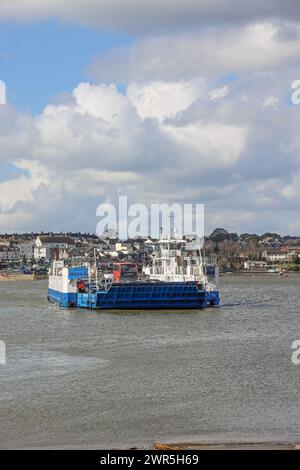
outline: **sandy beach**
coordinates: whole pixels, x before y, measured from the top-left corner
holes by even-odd
[[[19,281],[31,281],[47,279],[48,275],[25,274],[17,272],[13,272],[15,273],[0,273],[0,282]]]

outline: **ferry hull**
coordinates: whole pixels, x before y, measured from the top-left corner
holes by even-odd
[[[48,289],[48,298],[59,303],[60,307],[71,307],[97,309],[105,310],[110,309],[118,309],[122,310],[141,309],[145,310],[158,309],[201,309],[206,307],[219,305],[219,291],[211,291],[199,290],[195,282],[172,282],[148,283],[138,282],[140,283],[118,284],[114,284],[106,291],[99,291],[91,293],[61,293],[53,289]]]
[[[57,290],[48,288],[48,300],[58,303],[60,307],[64,308],[68,308],[72,306],[72,305],[76,306],[77,302],[77,293],[67,293],[61,292]]]

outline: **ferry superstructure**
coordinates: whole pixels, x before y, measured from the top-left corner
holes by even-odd
[[[219,305],[219,292],[216,284],[209,281],[203,264],[199,240],[189,242],[171,237],[158,240],[150,264],[143,267],[142,274],[138,274],[136,264],[131,262],[115,263],[112,273],[99,272],[96,262],[92,265],[82,260],[72,261],[54,261],[49,274],[48,299],[58,302],[59,306],[66,308],[116,309],[120,310],[141,309],[199,309]]]

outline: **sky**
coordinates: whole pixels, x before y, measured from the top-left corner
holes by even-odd
[[[296,0],[272,0],[245,2],[237,0],[45,0],[0,0],[0,122],[0,232],[75,230],[95,232],[97,223],[96,209],[100,203],[116,203],[119,195],[127,195],[129,203],[204,203],[207,234],[215,227],[224,227],[231,231],[257,233],[273,231],[283,234],[300,235],[300,105],[297,93],[300,77],[300,2]]]

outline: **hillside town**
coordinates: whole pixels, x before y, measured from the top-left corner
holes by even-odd
[[[48,233],[0,234],[0,272],[21,272],[25,274],[47,274],[52,259],[68,259],[76,257],[83,257],[96,260],[98,264],[109,265],[116,262],[127,261],[135,262],[141,266],[149,260],[154,252],[157,241],[146,236],[140,236],[124,241],[119,239],[116,233],[111,230],[100,236],[88,233]],[[300,270],[300,237],[282,236],[275,233],[266,233],[262,235],[244,233],[240,235],[229,232],[222,228],[218,228],[205,238],[203,253],[204,260],[210,264],[218,264],[221,272],[296,272]]]

